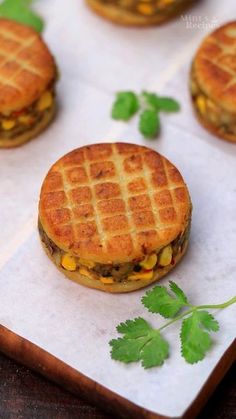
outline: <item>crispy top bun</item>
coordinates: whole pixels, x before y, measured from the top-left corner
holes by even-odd
[[[38,34],[31,28],[16,22],[0,18],[0,113],[6,114],[26,108],[39,98],[56,76],[56,68],[54,60],[46,45]]]
[[[181,175],[174,165],[158,153],[148,148],[132,144],[122,143],[106,143],[87,146],[75,150],[64,156],[51,167],[42,185],[39,207],[39,218],[43,228],[50,239],[61,249],[73,255],[100,263],[122,263],[141,258],[145,255],[171,242],[186,226],[190,215],[191,205],[188,191]]]
[[[209,98],[218,103],[220,102],[221,107],[230,112],[236,112],[236,84],[235,80],[236,74],[236,21],[225,24],[204,39],[198,51],[194,60],[194,69],[196,78],[200,88]]]

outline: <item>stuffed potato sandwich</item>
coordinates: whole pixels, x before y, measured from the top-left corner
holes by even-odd
[[[82,147],[71,152],[60,159],[51,167],[42,185],[39,206],[39,230],[42,243],[48,255],[56,265],[68,278],[89,287],[111,292],[126,292],[142,288],[164,276],[180,261],[187,248],[191,216],[191,203],[189,193],[181,175],[174,165],[158,153],[146,147],[123,143],[105,143]]]

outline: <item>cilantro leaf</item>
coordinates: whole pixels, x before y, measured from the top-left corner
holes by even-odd
[[[169,112],[176,112],[180,110],[180,104],[175,100],[169,97],[157,97],[156,105],[160,111]]]
[[[142,112],[140,116],[139,127],[140,132],[146,137],[149,138],[153,138],[157,136],[157,135],[160,131],[160,120],[158,114],[153,110],[147,109]]]
[[[161,97],[154,93],[152,93],[144,91],[141,95],[141,98],[143,98],[146,106],[147,107],[158,112],[160,111],[171,112],[175,112],[180,110],[180,106],[178,102],[176,100],[169,97]]]
[[[201,360],[205,357],[206,353],[210,348],[212,344],[212,340],[209,333],[206,331],[217,331],[219,328],[218,322],[214,318],[213,316],[206,311],[194,311],[191,316],[183,320],[181,330],[180,336],[181,342],[181,353],[184,358],[188,363],[192,364],[197,362]]]
[[[167,341],[163,339],[163,338],[160,333],[161,332],[155,331],[155,336],[144,346],[141,354],[142,364],[142,365],[145,369],[157,366],[161,366],[168,357],[169,355],[169,345]]]
[[[112,359],[121,361],[125,363],[136,362],[140,361],[141,355],[141,351],[148,339],[148,337],[143,337],[136,339],[132,339],[120,338],[111,340],[109,343],[112,348],[111,353],[111,357]]]
[[[32,27],[38,32],[42,31],[44,24],[42,18],[36,13],[31,10],[30,7],[32,0],[4,0],[0,5],[0,17],[8,18]]]
[[[171,290],[176,296],[179,300],[179,301],[183,301],[181,302],[188,304],[187,296],[185,294],[182,289],[180,289],[176,283],[172,281],[169,281],[169,285]]]
[[[128,320],[124,323],[119,324],[117,327],[117,331],[120,333],[124,334],[126,338],[136,338],[142,336],[144,336],[148,331],[152,330],[151,326],[142,318],[141,319],[140,317],[133,320]]]
[[[175,316],[179,312],[181,308],[185,306],[187,302],[186,297],[180,288],[175,284],[171,282],[170,287],[175,294],[175,296],[170,295],[166,287],[157,286],[150,290],[146,292],[144,296],[141,301],[148,310],[153,313],[158,313],[166,318],[171,318]]]
[[[204,310],[199,310],[198,313],[198,317],[200,320],[202,324],[207,330],[217,332],[219,329],[219,324],[217,320],[208,312]]]
[[[141,361],[144,368],[148,368],[162,365],[169,354],[169,345],[162,337],[159,331],[154,329],[142,318],[137,318],[133,320],[129,320],[124,323],[121,323],[117,328],[118,332],[123,333],[125,337],[121,338],[110,340],[110,346],[112,347],[111,354],[112,359],[121,361],[125,363]]]
[[[145,107],[151,108],[153,110],[159,111],[158,100],[158,96],[154,93],[150,93],[146,91],[143,91],[141,95],[141,98],[143,98],[145,103]]]
[[[128,120],[138,111],[139,107],[139,102],[137,97],[136,94],[130,91],[126,91],[122,92],[118,92],[116,96],[116,99],[113,105],[112,110],[112,117],[113,119],[126,121]]]

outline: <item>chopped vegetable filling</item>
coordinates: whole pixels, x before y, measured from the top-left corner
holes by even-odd
[[[216,104],[213,100],[209,99],[205,93],[201,90],[199,86],[195,75],[194,70],[192,70],[191,83],[190,87],[193,100],[198,113],[204,119],[209,123],[214,126],[221,131],[233,134],[236,134],[236,114],[225,111],[220,105]]]
[[[1,138],[14,138],[19,135],[27,131],[41,121],[45,114],[52,106],[54,102],[54,94],[53,89],[48,89],[50,90],[45,91],[41,96],[33,105],[26,109],[20,111],[14,112],[10,116],[0,115],[0,134]]]
[[[57,247],[48,237],[39,222],[39,229],[42,240],[57,265],[68,271],[79,271],[80,274],[94,280],[99,280],[104,284],[112,284],[118,282],[145,280],[149,281],[153,278],[156,272],[161,270],[164,268],[175,264],[175,258],[178,254],[182,253],[185,248],[188,238],[190,227],[190,219],[187,226],[187,227],[172,243],[157,251],[145,256],[142,260],[118,264],[101,264],[70,255]]]
[[[110,5],[113,4],[115,7],[123,9],[133,13],[145,16],[152,16],[156,14],[159,15],[164,12],[169,11],[176,11],[181,5],[185,0],[180,1],[172,0],[134,0],[100,0],[102,3]]]

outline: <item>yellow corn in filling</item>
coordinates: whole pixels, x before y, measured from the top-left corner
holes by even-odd
[[[113,278],[111,277],[100,277],[100,281],[105,284],[113,284],[114,282]]]
[[[147,270],[153,269],[157,262],[157,255],[154,253],[150,255],[145,257],[145,259],[138,264],[143,268]]]
[[[236,134],[236,117],[234,113],[231,113],[221,108],[221,104],[216,104],[213,100],[208,98],[201,90],[199,86],[193,71],[192,74],[192,78],[190,84],[191,94],[198,112],[205,120],[209,122],[214,126],[223,130],[223,131],[227,131]]]
[[[200,113],[203,115],[206,113],[206,100],[204,96],[202,95],[198,95],[196,99],[196,105]]]
[[[75,258],[74,257],[69,255],[70,254],[64,254],[62,257],[61,262],[61,266],[62,264],[63,268],[69,271],[75,271],[77,267]]]
[[[97,279],[85,268],[80,268],[79,271],[80,274],[85,276],[91,279]],[[99,278],[102,283],[106,284],[110,284],[114,283],[114,281],[112,277],[101,277]]]
[[[172,246],[168,245],[160,252],[159,257],[159,261],[156,253],[147,256],[138,264],[146,271],[134,272],[128,276],[128,280],[132,281],[141,280],[150,280],[153,278],[155,265],[157,264],[163,267],[170,265],[172,258],[173,253]],[[76,258],[68,254],[64,254],[61,258],[61,264],[63,268],[69,271],[75,271],[77,268],[77,262]],[[91,273],[89,269],[94,267],[95,263],[82,258],[80,258],[78,262],[82,264],[86,267],[79,267],[79,273],[92,279],[96,279],[96,276]],[[107,284],[112,284],[116,281],[111,277],[102,277],[102,276],[98,278],[102,283]]]
[[[151,271],[143,272],[135,273],[128,276],[128,280],[151,280],[153,278],[153,274],[154,274],[153,270],[149,270]]]
[[[86,276],[91,279],[95,279],[93,275],[85,268],[81,268],[83,267],[79,268],[79,273],[82,275]]]
[[[162,267],[167,266],[171,263],[173,251],[172,250],[172,246],[170,245],[168,245],[161,251],[159,259],[159,265],[164,266]]]
[[[1,122],[1,126],[3,130],[7,131],[12,129],[19,123],[26,125],[30,125],[34,122],[35,118],[34,116],[30,114],[30,110],[29,113],[24,114],[19,116],[14,119],[3,119]],[[53,103],[53,95],[51,91],[47,91],[42,94],[40,98],[36,104],[36,109],[41,112],[51,107]]]
[[[13,128],[15,126],[16,122],[17,121],[11,120],[3,120],[1,123],[2,128],[5,130],[9,130]]]
[[[95,265],[95,263],[91,261],[81,258],[79,258],[79,262],[80,264],[85,266],[89,268],[93,268]]]
[[[49,91],[47,91],[43,93],[37,103],[37,108],[40,112],[41,111],[45,110],[51,107],[53,101],[53,97],[51,92]]]
[[[22,115],[18,117],[18,121],[21,123],[25,124],[26,125],[30,125],[34,120],[34,118],[30,115]]]

